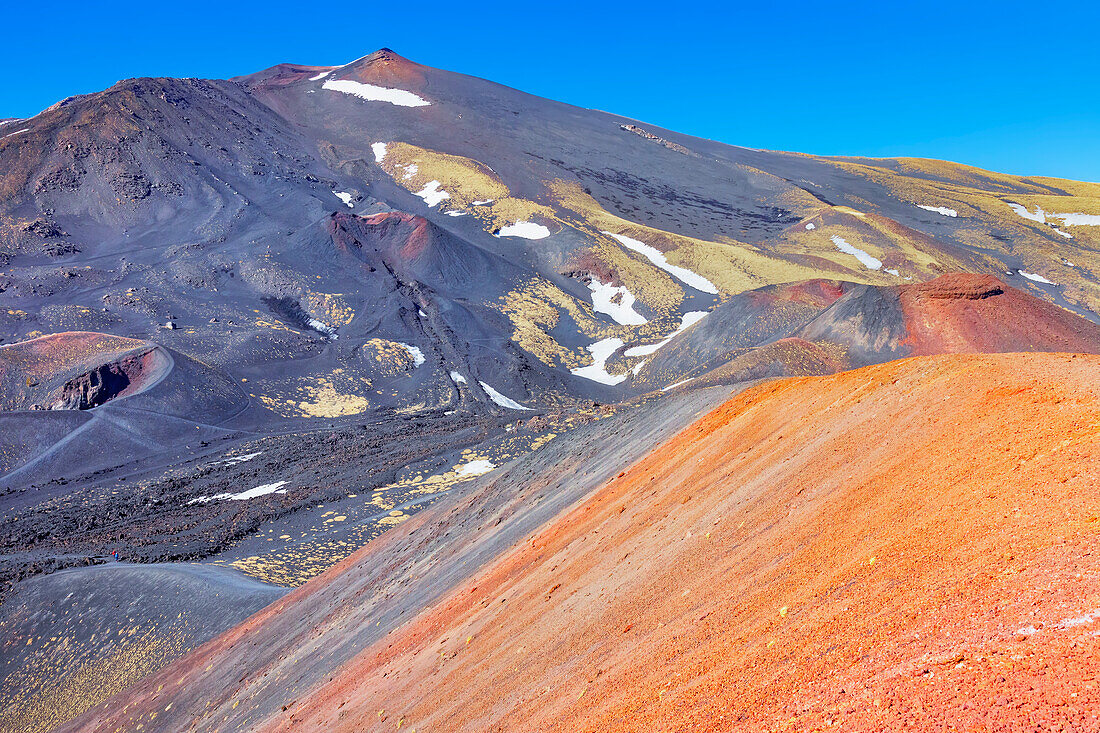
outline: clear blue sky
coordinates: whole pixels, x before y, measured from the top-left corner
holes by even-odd
[[[230,77],[286,61],[321,65],[340,64],[384,46],[421,63],[479,76],[547,97],[617,113],[687,133],[747,146],[825,154],[940,157],[1011,173],[1100,180],[1100,7],[1094,2],[927,2],[903,8],[893,2],[686,3],[508,2],[249,2],[134,3],[5,3],[0,48],[0,116],[30,116],[65,96],[99,90],[122,78],[140,76]]]

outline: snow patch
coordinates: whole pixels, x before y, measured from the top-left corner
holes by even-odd
[[[375,158],[376,163],[381,163],[385,158],[387,151],[387,144],[383,142],[374,142],[371,147]]]
[[[445,214],[452,217],[457,217],[466,216],[468,212],[458,211],[446,211]]]
[[[947,217],[957,217],[959,213],[955,210],[950,208],[916,204],[916,206],[921,209],[940,214]]]
[[[444,190],[440,189],[440,182],[436,180],[432,180],[420,191],[415,194],[426,202],[429,208],[434,207],[444,200],[450,198],[449,194]]]
[[[689,382],[695,378],[693,377],[675,383],[662,388],[663,392],[671,391],[673,389]]]
[[[412,178],[418,171],[418,164],[409,164],[403,167],[399,165],[396,167],[405,171],[403,178],[403,180],[408,180]]]
[[[815,229],[815,225],[811,222],[806,224],[805,228],[806,230],[811,231]]]
[[[680,325],[675,331],[663,340],[655,344],[629,348],[623,354],[628,357],[648,356],[654,353],[672,340],[678,335],[699,321],[709,313],[705,311],[687,312],[682,316]]]
[[[680,267],[669,263],[664,253],[653,247],[633,238],[603,230],[603,233],[614,238],[627,248],[644,256],[661,269],[667,272],[685,284],[699,291],[711,294],[719,294],[716,286],[704,277],[686,268]]]
[[[605,368],[606,362],[624,343],[621,339],[612,337],[591,344],[587,348],[593,359],[593,363],[587,366],[572,369],[571,373],[576,376],[584,378],[604,384],[611,385],[619,384],[627,378],[626,374],[616,376],[608,373]]]
[[[413,359],[414,363],[414,368],[420,366],[425,363],[425,358],[422,350],[418,347],[400,342],[398,342],[410,355]]]
[[[526,407],[502,394],[489,385],[484,382],[480,381],[478,382],[490,398],[496,404],[510,409],[521,410],[531,410],[532,408]]]
[[[5,138],[13,136],[29,131],[30,128],[22,128],[22,129],[0,136],[0,138]]]
[[[526,221],[520,221],[513,224],[507,225],[501,228],[495,235],[496,237],[514,236],[532,240],[537,240],[550,236],[550,232],[548,228],[540,224]]]
[[[334,195],[350,208],[354,208],[354,204],[352,202],[353,196],[354,195],[348,192],[342,192],[338,191],[334,192]]]
[[[899,270],[895,269],[890,269],[888,268],[884,270],[885,272],[894,276],[900,276],[900,274]]]
[[[1095,215],[1079,213],[1069,213],[1067,214],[1051,214],[1051,216],[1062,220],[1064,226],[1100,226],[1100,215]]]
[[[369,101],[378,101],[387,102],[397,106],[414,107],[429,106],[430,102],[409,91],[389,88],[359,82],[351,80],[326,80],[323,85],[323,89],[345,93]]]
[[[1073,239],[1072,235],[1068,233],[1055,228],[1054,231],[1058,234],[1065,238],[1069,239]]]
[[[1025,278],[1038,283],[1053,285],[1057,284],[1037,274],[1026,272],[1022,270],[1017,270],[1018,274]]]
[[[286,490],[281,488],[289,482],[285,481],[281,481],[272,483],[260,485],[248,490],[235,494],[225,493],[221,493],[206,497],[199,497],[188,502],[188,504],[207,503],[211,501],[224,500],[245,500],[276,493],[285,494]]]
[[[837,248],[842,252],[854,256],[866,267],[871,270],[877,270],[881,268],[882,262],[868,253],[852,245],[838,235],[832,235],[831,240]]]
[[[455,468],[456,473],[460,476],[479,476],[495,469],[497,465],[486,459],[478,459],[470,461]]]
[[[487,205],[493,203],[494,199],[487,199],[489,200],[477,201],[473,201],[471,205],[478,206]]]
[[[250,461],[262,454],[262,451],[252,453],[229,457],[223,460],[225,465],[233,465]]]
[[[603,284],[598,278],[592,277],[587,284],[592,293],[593,307],[594,311],[607,314],[620,325],[641,325],[647,323],[647,319],[634,310],[635,298],[625,286],[613,287],[610,282]]]
[[[1025,206],[1014,203],[1008,203],[1007,205],[1020,216],[1025,219],[1041,223],[1046,223],[1046,219],[1045,212],[1037,205],[1035,213],[1031,213]]]
[[[336,330],[327,324],[317,319],[311,318],[306,324],[312,329],[328,336],[333,340],[337,339]]]
[[[451,370],[449,374],[452,380],[457,384],[463,384],[467,383],[467,379],[463,375],[456,371]]]
[[[309,78],[309,81],[317,81],[322,79],[332,73],[333,69],[322,72],[314,76]]]

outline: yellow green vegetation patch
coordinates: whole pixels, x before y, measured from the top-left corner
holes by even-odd
[[[442,205],[445,209],[466,211],[484,224],[487,231],[494,231],[508,224],[535,219],[554,221],[556,217],[552,209],[542,204],[512,195],[507,185],[487,166],[475,160],[434,151],[400,142],[387,143],[386,155],[380,166],[401,186],[415,194],[436,180],[449,196]],[[491,204],[474,204],[491,200]]]

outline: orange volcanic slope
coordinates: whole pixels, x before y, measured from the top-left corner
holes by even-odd
[[[782,380],[748,390],[691,426],[453,593],[333,673],[332,680],[268,722],[268,730],[587,731],[819,730],[839,722],[843,729],[1000,730],[1059,722],[1073,730],[1099,729],[1100,588],[1100,357],[1040,354],[920,357],[831,376]]]

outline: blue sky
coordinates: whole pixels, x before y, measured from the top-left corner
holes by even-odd
[[[146,3],[50,3],[48,14],[36,3],[7,3],[3,15],[8,31],[0,48],[0,116],[30,116],[67,95],[96,91],[128,76],[230,77],[284,62],[340,64],[386,45],[417,62],[483,77],[546,97],[610,111],[675,130],[740,145],[823,154],[936,157],[1007,172],[1100,181],[1100,8],[1093,2],[999,2],[898,4],[893,2],[681,3],[376,2],[364,3],[200,2],[186,4]]]

